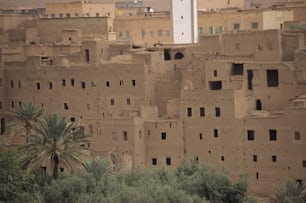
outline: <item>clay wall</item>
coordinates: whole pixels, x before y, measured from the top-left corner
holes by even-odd
[[[184,158],[183,127],[182,122],[178,120],[152,120],[144,122],[145,134],[145,141],[146,163],[145,161],[146,166],[156,166],[163,167],[161,166],[176,167],[181,163]]]
[[[241,8],[241,9],[245,7],[245,0],[199,0],[198,3],[198,8],[201,9],[212,10],[224,8],[231,8],[236,7]]]

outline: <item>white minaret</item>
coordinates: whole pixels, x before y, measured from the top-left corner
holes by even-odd
[[[198,16],[197,11],[197,0],[172,0],[172,15],[173,37],[173,44],[177,44],[198,43],[198,29],[197,20]]]

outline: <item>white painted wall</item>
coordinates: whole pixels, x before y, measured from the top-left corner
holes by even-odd
[[[172,0],[172,14],[173,36],[174,44],[179,44],[196,43],[198,42],[197,21],[197,0]]]

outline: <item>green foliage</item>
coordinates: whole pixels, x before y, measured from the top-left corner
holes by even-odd
[[[279,184],[276,188],[275,194],[277,202],[282,203],[303,203],[306,198],[306,187],[303,183],[299,183],[292,180],[288,180]]]
[[[29,179],[28,174],[25,174],[23,168],[22,169],[23,164],[19,158],[20,156],[19,152],[14,148],[0,152],[0,168],[1,166],[0,175],[0,201],[11,202],[31,202],[32,197],[24,189],[24,185]]]
[[[96,182],[100,181],[101,177],[102,177],[106,174],[108,174],[111,172],[111,168],[107,161],[106,160],[101,158],[98,156],[93,159],[87,160],[85,160],[83,164],[84,166],[84,167],[88,173],[92,173]]]
[[[44,167],[47,169],[48,173],[52,174],[52,177],[56,179],[58,176],[58,165],[61,164],[64,166],[65,170],[72,171],[72,166],[80,165],[84,159],[89,153],[87,149],[82,146],[90,142],[89,137],[84,135],[83,131],[74,124],[76,123],[68,122],[65,118],[61,118],[56,114],[47,114],[33,126],[34,134],[29,136],[28,140],[21,148],[26,156],[25,157],[28,161],[28,169]]]

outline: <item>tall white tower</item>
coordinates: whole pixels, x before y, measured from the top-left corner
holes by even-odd
[[[173,36],[174,44],[198,43],[198,29],[197,20],[198,16],[197,11],[197,0],[172,0],[172,16]]]

